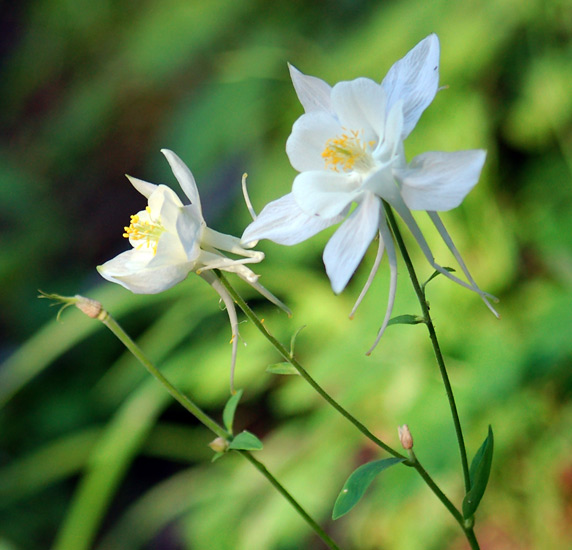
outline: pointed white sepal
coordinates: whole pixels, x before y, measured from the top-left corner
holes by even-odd
[[[469,150],[453,152],[429,152],[419,155],[412,160],[406,168],[393,170],[395,177],[401,186],[401,194],[409,209],[414,210],[437,211],[446,211],[458,206],[478,181],[487,153],[483,150]]]
[[[319,111],[321,110],[330,111],[330,95],[331,87],[324,81],[316,77],[305,75],[292,65],[288,63],[289,72],[296,92],[299,100],[306,112]]]
[[[417,123],[423,112],[433,100],[438,90],[439,72],[439,61],[440,47],[437,35],[431,34],[419,43],[402,58],[391,67],[381,84],[387,95],[387,111],[391,109],[394,103],[400,99],[404,100],[404,123],[402,136],[403,140],[409,135]]]
[[[161,152],[163,153],[170,165],[174,175],[183,191],[190,201],[198,210],[202,217],[202,211],[198,189],[193,174],[183,161],[172,151],[167,149],[162,149]]]
[[[290,193],[267,204],[254,221],[244,231],[241,241],[244,247],[253,246],[253,242],[263,239],[268,239],[279,244],[291,246],[302,242],[343,219],[345,212],[340,215],[330,219],[326,219],[306,214],[299,208],[293,195]]]

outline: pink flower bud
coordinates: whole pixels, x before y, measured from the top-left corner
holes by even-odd
[[[93,319],[100,319],[100,316],[104,311],[100,302],[78,295],[76,295],[77,302],[75,302],[75,306],[88,316]]]
[[[402,447],[406,450],[412,449],[413,445],[413,439],[407,424],[398,427],[398,431],[399,437]]]
[[[216,452],[219,453],[225,452],[228,448],[229,444],[227,440],[221,437],[218,437],[212,441],[208,444],[211,449]]]

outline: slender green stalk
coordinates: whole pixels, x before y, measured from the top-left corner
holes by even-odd
[[[96,318],[103,322],[145,368],[153,376],[164,386],[171,396],[210,430],[227,441],[233,436],[201,410],[192,400],[182,393],[168,381],[137,345],[112,317],[103,308],[98,314]],[[248,452],[240,449],[239,454],[249,461],[292,506],[305,521],[331,550],[340,550],[336,544],[319,525],[312,518],[268,470],[268,469]]]
[[[334,408],[355,426],[364,435],[378,446],[395,457],[407,459],[401,454],[379,439],[372,433],[359,421],[329,395],[311,376],[293,356],[281,342],[280,342],[270,333],[262,322],[243,299],[230,284],[223,274],[217,271],[217,275],[235,302],[239,307],[284,359],[295,368],[302,378],[308,382],[313,389]]]
[[[260,462],[251,454],[245,451],[239,451],[243,456],[253,464],[284,497],[306,521],[327,545],[330,548],[334,550],[340,550],[334,542],[325,532],[305,511],[293,498],[277,480],[270,473],[264,465]]]
[[[427,472],[419,462],[412,449],[409,452],[409,456],[412,466],[419,474],[433,492],[445,506],[463,530],[472,550],[480,550],[480,547],[473,530],[474,521],[469,524],[466,523],[462,515],[459,511],[445,495],[432,479]]]
[[[466,450],[461,424],[452,388],[438,340],[424,292],[420,284],[391,208],[385,204],[385,210],[393,233],[406,265],[412,283],[423,313],[424,321],[427,327],[447,396],[449,403],[455,429],[461,459],[465,488],[466,493],[470,490],[470,480],[469,469]]]
[[[471,525],[470,527],[466,527],[464,528],[465,534],[470,545],[472,550],[480,550],[480,546],[476,537],[473,526]]]
[[[174,399],[178,401],[181,405],[209,429],[217,435],[227,440],[231,435],[206,414],[189,398],[172,385],[147,357],[141,349],[120,326],[110,314],[106,312],[101,320],[147,370],[153,376],[161,383]]]
[[[426,483],[441,501],[460,525],[464,529],[465,529],[463,516],[459,511],[445,495],[432,479],[424,468],[420,463],[412,450],[410,450],[409,452],[411,463],[412,461],[413,466]]]

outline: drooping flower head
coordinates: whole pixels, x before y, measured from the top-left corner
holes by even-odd
[[[189,273],[196,272],[215,289],[225,304],[231,322],[233,350],[231,373],[234,369],[238,332],[238,324],[233,300],[212,270],[217,269],[235,273],[269,300],[288,312],[288,308],[257,282],[258,276],[244,264],[260,262],[264,257],[263,252],[249,250],[243,247],[237,237],[220,233],[208,227],[204,221],[197,187],[191,171],[176,154],[169,150],[162,149],[178,182],[191,203],[184,205],[175,192],[165,185],[158,185],[128,176],[129,181],[148,201],[148,206],[143,210],[131,216],[130,225],[124,228],[123,236],[129,240],[132,249],[122,253],[97,268],[99,273],[106,279],[121,285],[134,293],[153,294],[166,290],[185,279]],[[229,258],[225,253],[230,253],[241,258]]]
[[[244,232],[242,239],[245,245],[266,238],[287,245],[299,243],[327,227],[343,221],[325,247],[323,259],[334,292],[339,293],[344,289],[375,236],[379,234],[379,250],[372,272],[353,310],[352,315],[366,292],[379,265],[385,247],[391,270],[390,293],[387,310],[376,343],[389,322],[395,294],[397,270],[395,250],[384,212],[385,202],[396,210],[413,234],[430,264],[449,278],[479,294],[496,315],[485,294],[476,285],[436,213],[457,207],[477,182],[485,159],[485,152],[481,150],[453,152],[428,152],[406,161],[403,143],[438,91],[439,41],[434,33],[423,40],[393,66],[380,84],[366,78],[336,84],[332,87],[318,78],[305,75],[290,65],[290,73],[296,92],[305,112],[295,123],[285,148],[293,167],[300,172],[294,181],[291,193],[268,204]],[[428,245],[412,215],[410,210],[426,210],[459,263],[469,282],[461,280],[436,263]]]

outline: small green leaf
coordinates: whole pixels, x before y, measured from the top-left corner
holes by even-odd
[[[218,452],[214,454],[211,460],[211,463],[213,463],[217,460],[223,456],[224,456],[225,453],[222,452]]]
[[[239,402],[243,394],[243,390],[241,389],[231,396],[225,405],[223,412],[223,422],[228,432],[233,433],[233,425],[235,413]]]
[[[406,458],[389,458],[367,463],[359,467],[349,476],[337,498],[333,509],[332,518],[335,520],[349,512],[357,503],[363,495],[376,476],[384,470],[395,464],[403,462]]]
[[[236,436],[231,442],[228,449],[253,451],[256,450],[261,450],[263,446],[262,442],[253,434],[245,430]]]
[[[422,289],[426,289],[425,288],[429,282],[439,275],[443,275],[442,274],[441,272],[436,270],[422,285]],[[445,270],[451,273],[457,271],[453,268],[449,267],[444,267]]]
[[[416,315],[406,314],[404,315],[396,316],[389,321],[387,326],[398,324],[418,324],[424,322],[423,318]]]
[[[299,375],[298,371],[288,362],[282,362],[275,364],[271,365],[266,368],[266,372],[274,374],[287,375]]]
[[[483,443],[475,455],[471,464],[470,471],[471,488],[464,498],[462,507],[464,519],[468,519],[474,515],[485,492],[489,479],[492,463],[494,443],[493,431],[490,425],[488,435]]]
[[[295,342],[297,337],[301,331],[305,328],[306,328],[306,325],[303,325],[295,332],[291,339],[290,354],[291,357],[293,357],[294,353]]]

